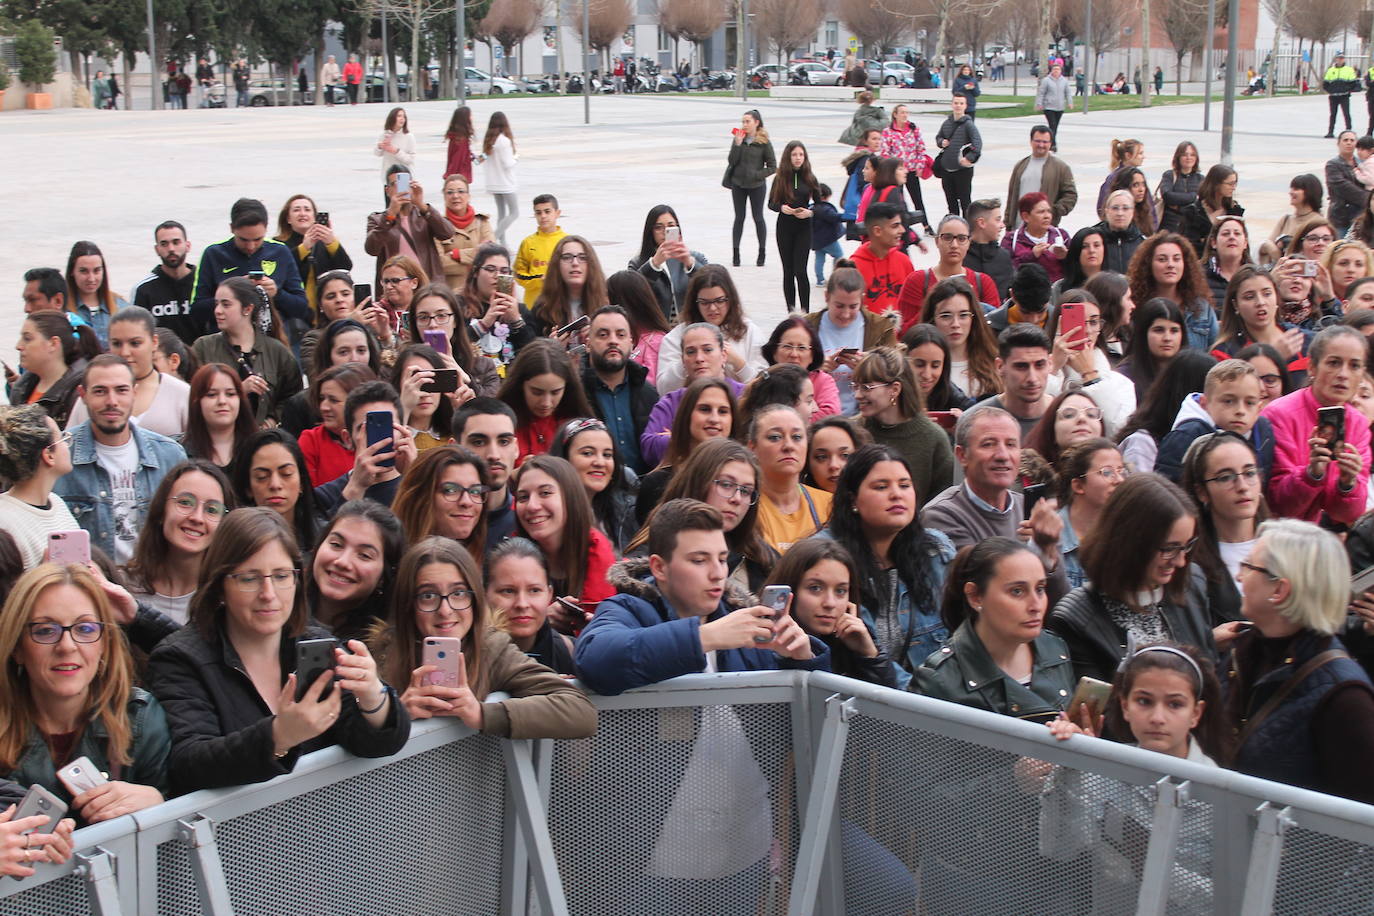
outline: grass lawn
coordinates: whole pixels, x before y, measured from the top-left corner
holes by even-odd
[[[980,120],[1021,117],[1036,115],[1033,96],[991,95],[984,93],[979,98],[978,116]],[[1109,110],[1136,109],[1140,107],[1140,96],[1107,94],[1094,96],[1090,99],[1089,112]],[[1151,107],[1157,106],[1204,103],[1203,95],[1173,95],[1166,84],[1166,92],[1161,95],[1151,95]],[[983,110],[981,105],[985,102],[1007,103],[1008,107]],[[1239,101],[1248,101],[1267,98],[1261,95],[1245,96],[1238,92],[1235,97]],[[1225,96],[1219,85],[1212,95],[1213,103],[1220,103]],[[1073,112],[1082,112],[1082,96],[1073,98]],[[1281,91],[1279,95],[1292,95],[1296,93],[1285,93]]]

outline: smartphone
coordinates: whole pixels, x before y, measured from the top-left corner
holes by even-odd
[[[328,227],[330,225],[330,214],[326,211],[318,211],[316,217],[315,223]]]
[[[1345,405],[1329,407],[1319,407],[1318,412],[1318,435],[1326,439],[1328,448],[1334,453],[1344,441],[1345,431]]]
[[[771,585],[763,588],[760,598],[760,604],[770,609],[774,612],[771,619],[776,622],[781,615],[787,610],[792,594],[792,587],[784,585]],[[753,640],[757,643],[768,643],[772,637],[762,637],[756,636]]]
[[[1068,707],[1069,716],[1075,722],[1079,721],[1078,711],[1084,703],[1089,707],[1090,721],[1096,723],[1099,717],[1104,714],[1112,689],[1112,685],[1103,681],[1085,676],[1080,679]]]
[[[554,331],[552,336],[558,336],[581,330],[590,324],[590,316],[584,315]]]
[[[372,289],[371,284],[355,284],[353,288],[355,306],[359,305],[372,297]]]
[[[680,242],[681,238],[681,229],[677,226],[670,226],[665,228],[665,242]]]
[[[1059,334],[1065,336],[1075,329],[1082,329],[1086,334],[1084,303],[1078,302],[1064,303],[1060,306],[1058,326]]]
[[[411,187],[411,175],[406,172],[396,173],[395,193],[400,194],[409,194]]]
[[[926,414],[928,418],[945,430],[953,430],[957,422],[957,418],[952,411],[927,411]]]
[[[105,774],[100,771],[87,757],[81,756],[65,767],[58,770],[56,774],[74,798],[109,781]]]
[[[60,564],[77,564],[87,567],[91,561],[89,533],[83,529],[49,532],[49,562]]]
[[[43,814],[49,818],[48,823],[27,833],[51,833],[68,810],[68,806],[63,801],[40,785],[34,783],[28,790],[11,819],[16,820]]]
[[[296,644],[296,701],[300,701],[310,687],[324,671],[335,668],[335,658],[334,651],[336,644],[332,638],[300,639]],[[331,682],[322,691],[320,699],[327,698],[334,688]]]
[[[421,665],[426,666],[435,666],[437,670],[426,674],[426,684],[456,688],[461,686],[462,680],[459,668],[461,653],[461,639],[449,637],[426,637],[423,642]]]
[[[1047,484],[1034,484],[1023,487],[1025,518],[1029,520],[1037,503],[1050,494],[1049,493]]]
[[[394,417],[391,411],[370,411],[366,414],[365,425],[367,446],[371,446],[386,439],[394,438]],[[379,463],[384,467],[394,467],[394,446],[390,457]]]
[[[1297,276],[1307,278],[1313,278],[1317,276],[1318,261],[1305,259],[1298,262],[1300,266]]]
[[[844,348],[839,351],[839,356],[846,358],[858,356],[859,352],[860,352],[858,348]]]
[[[504,295],[512,295],[514,290],[514,279],[513,275],[507,274],[497,275],[495,287],[496,291]]]
[[[247,276],[251,279],[259,280],[267,277],[264,271],[260,269],[256,270],[252,270],[248,271]]]
[[[441,354],[449,354],[450,341],[446,333],[440,330],[424,330],[422,334],[423,341],[428,345]]]
[[[456,392],[458,388],[458,369],[436,369],[432,380],[422,385],[420,390],[424,392],[439,393],[447,393]]]

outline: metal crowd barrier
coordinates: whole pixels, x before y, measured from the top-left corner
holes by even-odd
[[[0,914],[147,914],[416,913],[632,916],[900,916],[904,914],[1374,914],[1374,807],[1088,738],[1056,743],[1041,726],[824,674],[762,673],[688,676],[616,697],[595,697],[601,719],[596,737],[569,741],[499,741],[447,721],[420,722],[402,753],[380,760],[357,759],[336,748],[308,756],[288,775],[261,785],[196,793],[77,833],[73,861],[0,886]]]

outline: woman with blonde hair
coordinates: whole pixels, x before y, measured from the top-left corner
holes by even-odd
[[[7,660],[0,686],[0,774],[23,785],[38,784],[71,805],[85,824],[98,823],[162,803],[167,782],[170,741],[167,721],[157,700],[135,685],[133,661],[107,592],[108,587],[83,566],[46,563],[30,570],[17,581],[0,614],[0,652]],[[84,756],[101,772],[109,774],[110,782],[73,796],[56,773],[59,769]]]
[[[312,198],[305,194],[299,193],[288,198],[278,215],[276,240],[285,244],[294,255],[311,313],[312,322],[318,324],[320,296],[319,279],[325,273],[335,270],[351,270],[353,261],[331,228],[329,214],[319,212]]]
[[[922,505],[953,484],[953,453],[949,438],[942,429],[926,417],[913,367],[902,350],[892,347],[879,347],[864,356],[855,371],[852,384],[861,419],[860,424],[872,435],[874,443],[892,447],[904,457],[912,469],[914,483]]]
[[[442,191],[445,207],[444,215],[454,234],[447,240],[434,239],[443,266],[443,280],[455,291],[463,289],[477,249],[483,244],[494,240],[490,217],[477,211],[472,205],[469,179],[459,172],[452,172],[444,180]]]

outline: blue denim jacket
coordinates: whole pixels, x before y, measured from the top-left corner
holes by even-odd
[[[897,603],[900,626],[905,631],[912,613],[916,614],[904,660],[898,650],[891,653],[892,666],[895,670],[898,690],[906,690],[915,670],[949,638],[950,634],[941,619],[939,605],[949,564],[957,551],[947,535],[933,528],[926,528],[925,532],[932,539],[926,557],[926,575],[930,584],[934,604],[928,608],[913,608],[911,596],[904,580],[899,575]],[[860,607],[860,615],[872,631],[877,629],[872,611],[866,607]],[[828,527],[818,532],[816,536],[834,539],[832,531]]]
[[[66,503],[80,526],[90,533],[91,543],[114,558],[115,528],[114,502],[108,473],[98,464],[90,420],[68,429],[72,435],[71,450],[73,470],[58,480],[53,489]],[[137,511],[130,524],[136,532],[146,517],[151,497],[168,470],[186,459],[185,451],[174,441],[157,433],[139,428],[135,421],[129,420],[129,427],[137,446],[141,466],[136,479]]]
[[[1199,350],[1205,353],[1210,351],[1219,334],[1219,323],[1216,313],[1209,302],[1204,299],[1199,301],[1197,314],[1185,307],[1183,309],[1185,318],[1187,343],[1189,347]]]

